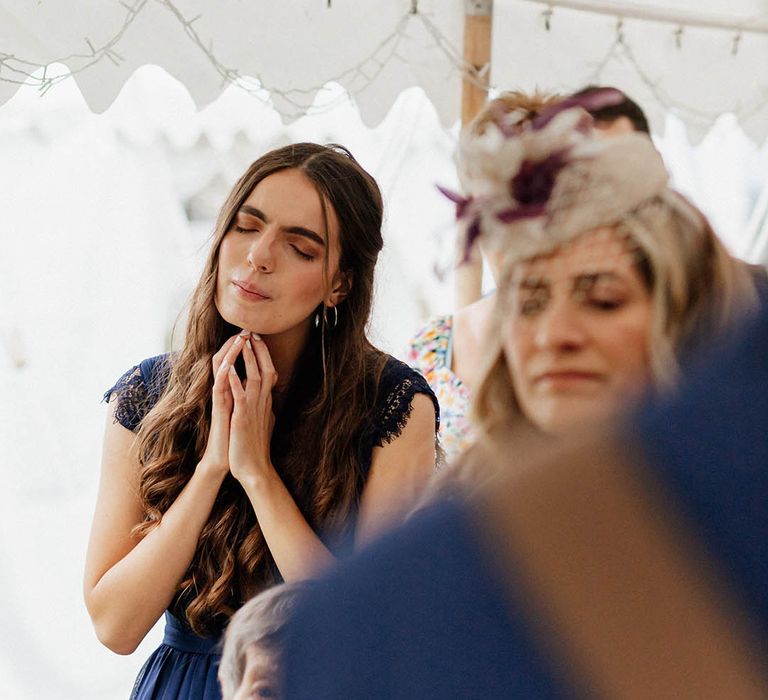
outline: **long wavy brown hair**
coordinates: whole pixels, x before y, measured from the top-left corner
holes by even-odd
[[[320,195],[327,231],[330,207],[339,221],[340,271],[351,284],[348,295],[338,306],[338,320],[334,326],[321,307],[290,384],[277,409],[271,449],[273,463],[311,526],[329,545],[338,544],[350,535],[363,483],[359,451],[361,435],[369,428],[379,380],[386,358],[367,341],[366,328],[372,303],[375,262],[382,247],[382,198],[376,182],[343,147],[301,143],[273,150],[254,162],[235,185],[218,216],[209,257],[191,299],[183,349],[171,359],[169,379],[160,399],[143,421],[137,437],[141,464],[140,496],[145,518],[135,531],[140,537],[156,527],[190,478],[205,449],[211,419],[212,357],[237,329],[226,323],[214,305],[220,244],[241,205],[261,180],[284,169],[298,169],[313,183]],[[224,480],[207,523],[203,527],[192,562],[180,584],[171,611],[183,615],[193,630],[202,635],[214,633],[247,598],[281,578],[244,490],[230,474]],[[326,253],[324,275],[327,288],[331,277]]]

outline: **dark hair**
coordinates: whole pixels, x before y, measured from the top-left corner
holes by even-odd
[[[624,100],[618,104],[591,111],[590,112],[591,116],[597,121],[612,122],[623,116],[628,118],[632,124],[635,131],[645,133],[650,135],[649,123],[645,114],[641,107],[623,92]],[[606,86],[590,85],[574,93],[574,96],[581,96],[588,95],[598,90],[605,89]]]
[[[296,168],[314,184],[320,196],[327,227],[331,207],[339,224],[340,270],[349,279],[350,291],[338,307],[338,319],[330,326],[321,307],[317,309],[324,321],[312,329],[276,418],[271,447],[272,457],[286,485],[311,527],[328,543],[348,530],[364,483],[358,456],[360,437],[365,430],[386,356],[368,343],[366,328],[372,304],[375,262],[382,247],[382,198],[376,182],[342,146],[300,143],[273,150],[255,161],[235,184],[217,219],[211,250],[199,282],[193,292],[183,348],[173,360],[169,381],[159,401],[142,422],[138,435],[140,462],[140,495],[144,516],[136,534],[144,535],[159,524],[163,513],[171,506],[191,476],[204,451],[211,420],[212,357],[235,330],[225,322],[216,308],[215,297],[220,245],[241,206],[259,182],[279,171]],[[248,598],[281,579],[246,494],[230,475],[226,477],[200,536],[192,562],[183,579],[172,608],[178,614],[184,613],[193,630],[202,635],[214,632]]]

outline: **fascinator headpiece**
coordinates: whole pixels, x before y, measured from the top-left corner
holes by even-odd
[[[515,257],[526,257],[557,247],[576,235],[598,227],[616,223],[644,202],[666,191],[668,176],[664,163],[647,135],[634,133],[610,138],[596,137],[588,111],[621,102],[623,95],[617,89],[603,89],[585,96],[565,98],[526,124],[510,123],[502,113],[481,134],[465,133],[460,140],[457,156],[459,176],[464,194],[439,189],[456,204],[457,219],[464,225],[466,256],[480,236],[493,249],[505,251],[514,250]]]

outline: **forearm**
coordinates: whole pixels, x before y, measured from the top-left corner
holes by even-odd
[[[160,524],[147,534],[128,554],[106,571],[86,597],[87,606],[98,635],[104,644],[118,653],[131,653],[169,605],[194,555],[201,531],[209,516],[223,477],[198,469],[162,518]]]
[[[243,486],[253,507],[266,542],[281,574],[285,581],[300,580],[317,576],[332,565],[335,560],[333,555],[309,525],[293,498],[274,468],[270,465],[264,474],[244,480]]]

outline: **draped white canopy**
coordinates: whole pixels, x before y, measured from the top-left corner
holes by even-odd
[[[465,0],[0,0],[0,363],[0,596],[7,606],[0,638],[0,698],[122,699],[161,631],[155,630],[131,659],[118,658],[97,643],[80,599],[84,549],[95,496],[104,410],[98,399],[123,370],[167,345],[167,330],[195,276],[205,229],[189,225],[207,207],[215,212],[230,185],[254,154],[288,140],[342,141],[376,177],[387,197],[386,246],[380,263],[374,340],[395,353],[424,315],[451,310],[450,284],[434,272],[450,268],[453,207],[435,191],[434,181],[453,187],[452,153],[456,129],[441,129],[429,104],[411,85],[423,88],[444,125],[455,125],[460,108]],[[768,261],[768,184],[759,196],[768,164],[768,146],[760,151],[724,116],[696,149],[690,147],[680,121],[663,113],[676,110],[694,139],[721,113],[732,111],[753,140],[762,142],[768,132],[767,0],[652,0],[640,3],[593,0],[494,0],[490,82],[494,88],[574,89],[589,81],[616,84],[638,100],[652,115],[659,147],[675,173],[677,186],[703,207],[735,251],[755,261]],[[370,131],[362,125],[347,95],[353,98]],[[305,112],[325,112],[309,119],[295,119]]]
[[[465,8],[492,7],[493,29],[490,80],[492,87],[572,90],[589,82],[615,84],[648,108],[657,131],[663,124],[661,114],[673,109],[686,123],[693,140],[698,140],[719,114],[733,111],[751,138],[761,143],[768,131],[768,0],[675,0],[640,2],[597,0],[227,0],[0,0],[0,102],[7,100],[25,80],[41,90],[54,88],[63,71],[43,68],[56,63],[67,66],[94,112],[103,111],[116,97],[127,78],[142,64],[158,64],[185,84],[199,107],[215,99],[225,86],[233,83],[272,103],[287,122],[312,108],[315,95],[330,81],[338,82],[355,98],[365,123],[378,124],[402,89],[416,84],[424,89],[446,125],[458,119],[463,66],[462,49]]]

